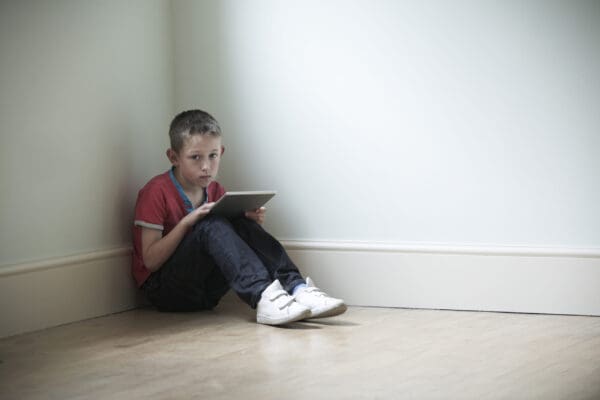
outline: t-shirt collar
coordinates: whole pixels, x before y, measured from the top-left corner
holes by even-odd
[[[194,210],[192,203],[187,196],[184,191],[182,186],[177,180],[174,174],[174,168],[173,166],[169,172],[169,175],[171,180],[175,186],[180,196],[184,203],[185,208],[187,213],[189,213]],[[208,201],[207,188],[203,188],[204,196],[204,200],[202,204],[206,203]]]

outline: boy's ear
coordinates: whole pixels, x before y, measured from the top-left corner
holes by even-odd
[[[176,152],[173,149],[169,148],[166,152],[166,154],[169,160],[173,166],[177,166],[178,162],[178,156]]]
[[[225,147],[223,146],[221,146],[221,155],[223,155],[225,151]]]

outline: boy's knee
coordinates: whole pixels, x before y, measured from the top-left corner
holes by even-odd
[[[231,225],[229,221],[225,218],[217,215],[208,215],[197,222],[193,229],[194,234],[198,236],[202,236],[209,232],[212,232],[216,229],[231,229]]]
[[[230,225],[230,222],[224,217],[217,215],[207,215],[199,221],[196,225],[204,226],[204,227],[208,226],[223,225]]]

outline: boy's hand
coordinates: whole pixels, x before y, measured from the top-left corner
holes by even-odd
[[[181,221],[185,223],[190,228],[194,225],[200,220],[208,214],[215,203],[211,202],[212,203],[206,203],[195,209],[184,217]]]
[[[266,213],[266,207],[262,207],[258,209],[253,211],[247,211],[245,214],[246,218],[253,220],[259,224],[263,224],[265,219]]]

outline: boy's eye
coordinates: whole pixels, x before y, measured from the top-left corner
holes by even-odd
[[[195,155],[191,156],[191,159],[194,160],[199,160],[200,158],[200,156],[198,155]]]
[[[212,159],[216,159],[218,156],[218,154],[217,153],[213,153],[208,156]]]

